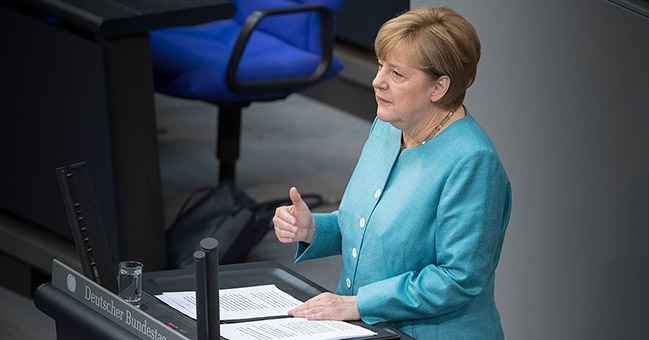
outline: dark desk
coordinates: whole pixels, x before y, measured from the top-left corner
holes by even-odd
[[[232,17],[235,11],[234,5],[224,0],[0,0],[0,114],[0,177],[3,181],[0,197],[0,208],[36,224],[59,235],[70,238],[69,226],[54,169],[81,161],[88,163],[108,241],[116,258],[129,258],[147,263],[148,269],[165,269],[166,258],[152,74],[148,30],[171,26],[188,25]]]
[[[126,339],[135,338],[128,326],[124,327],[123,323],[106,312],[100,315],[101,310],[94,310],[73,298],[71,293],[65,291],[66,282],[69,290],[69,279],[66,280],[67,273],[59,273],[54,274],[52,280],[59,288],[51,284],[41,285],[34,295],[34,303],[41,310],[57,321],[57,338],[69,340],[92,338],[97,339]],[[278,288],[303,301],[327,290],[307,279],[278,264],[271,262],[259,262],[221,266],[219,270],[219,288],[230,288],[268,284],[275,284]],[[194,276],[192,271],[181,270],[146,273],[143,283],[143,294],[141,311],[154,318],[156,323],[171,324],[187,338],[196,339],[196,324],[194,320],[172,309],[153,296],[166,291],[185,291],[194,289]],[[398,336],[405,340],[413,339],[384,324],[372,326],[357,322],[356,323],[380,334],[366,339],[394,339]],[[76,279],[77,292],[83,297],[81,279]],[[115,307],[124,309],[115,301]],[[91,287],[94,292],[98,293],[99,289]],[[150,326],[154,327],[155,323],[149,322]],[[107,300],[116,300],[111,296]]]
[[[327,290],[306,278],[275,262],[256,262],[219,266],[219,288],[224,289],[260,285],[273,284],[283,291],[302,301],[305,301]],[[174,270],[149,273],[145,276],[143,283],[143,290],[147,295],[154,296],[163,292],[196,290],[193,270]],[[170,313],[168,307],[153,297],[152,303],[147,306],[147,313],[166,324],[171,323],[180,328],[189,331],[188,336],[192,337],[196,329],[195,321],[176,311]],[[359,322],[352,322],[371,329],[380,335],[366,339],[378,339],[396,338],[395,333],[405,340],[412,338],[385,324],[380,324],[372,326]]]

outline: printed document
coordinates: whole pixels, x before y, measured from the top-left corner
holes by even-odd
[[[308,320],[300,318],[281,318],[258,321],[253,321],[229,324],[222,324],[220,327],[220,335],[226,339],[235,340],[272,340],[279,339],[283,340],[296,339],[323,340],[345,339],[361,337],[368,337],[378,334],[365,328],[352,324],[340,321],[320,320]]]
[[[274,285],[263,285],[258,286],[228,289],[223,289],[219,290],[219,305],[220,303],[219,316],[222,321],[247,319],[277,316],[288,316],[287,312],[303,303],[287,293],[283,292]],[[196,320],[196,300],[194,291],[187,291],[185,292],[166,292],[156,297],[173,308]]]

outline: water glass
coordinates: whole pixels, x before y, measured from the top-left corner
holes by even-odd
[[[123,261],[119,263],[118,284],[118,288],[119,296],[127,302],[137,307],[140,307],[142,292],[142,272],[143,264],[137,261]]]

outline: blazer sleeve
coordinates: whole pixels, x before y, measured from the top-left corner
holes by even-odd
[[[339,255],[341,252],[341,245],[342,239],[340,229],[338,222],[338,210],[331,213],[321,214],[313,214],[316,225],[316,232],[312,243],[298,242],[296,256],[296,263],[306,260],[324,257],[334,255]]]
[[[360,287],[357,294],[357,305],[363,321],[372,324],[380,322],[403,320],[433,317],[457,310],[481,293],[496,268],[511,208],[511,191],[509,181],[495,151],[485,150],[461,158],[451,172],[443,188],[433,226],[436,230],[431,250],[435,252],[435,261],[418,271],[410,271],[393,277]]]

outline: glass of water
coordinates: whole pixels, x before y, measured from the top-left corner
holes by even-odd
[[[137,261],[123,261],[119,263],[118,284],[118,288],[119,296],[127,302],[130,303],[136,307],[140,307],[142,292],[142,272],[143,264]]]

